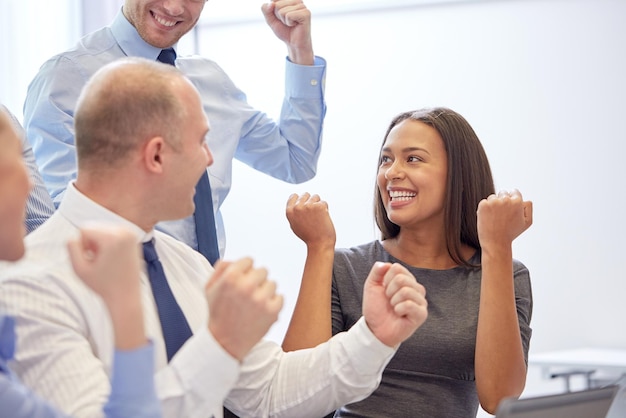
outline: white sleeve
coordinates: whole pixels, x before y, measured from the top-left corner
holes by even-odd
[[[12,369],[26,386],[67,414],[79,418],[103,417],[103,405],[107,402],[110,391],[109,373],[113,355],[112,330],[109,321],[103,320],[98,333],[107,337],[111,344],[106,350],[98,344],[98,338],[90,338],[89,322],[79,304],[74,301],[78,299],[90,307],[89,314],[107,318],[107,311],[100,300],[86,293],[66,293],[52,277],[43,277],[39,279],[4,280],[0,287],[0,309],[15,316],[17,340],[16,354]]]
[[[363,399],[373,392],[378,386],[384,369],[394,354],[396,350],[383,344],[372,333],[362,317],[349,331],[336,335],[328,341],[314,348],[285,353],[276,344],[266,341],[259,343],[244,360],[238,381],[225,402],[226,407],[241,417],[321,417],[341,406]]]
[[[221,418],[224,400],[237,379],[239,371],[239,363],[224,350],[211,335],[206,328],[202,328],[182,346],[166,367],[156,373],[156,386],[165,417],[207,418],[212,416]]]

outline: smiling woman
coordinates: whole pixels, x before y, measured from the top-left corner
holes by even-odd
[[[476,417],[479,405],[492,414],[501,399],[522,394],[526,376],[526,363],[531,333],[532,297],[528,269],[512,257],[512,241],[532,224],[532,203],[523,200],[519,191],[496,193],[487,156],[474,130],[462,116],[446,107],[402,112],[390,122],[381,147],[374,198],[374,213],[382,239],[353,247],[334,250],[335,237],[327,210],[304,218],[296,211],[286,210],[293,231],[308,245],[301,292],[283,346],[288,351],[316,346],[350,327],[358,316],[369,309],[364,298],[370,267],[377,262],[384,262],[410,273],[426,289],[428,320],[400,348],[385,370],[378,390],[365,400],[340,408],[334,416]],[[411,301],[394,298],[388,308],[410,320],[409,306],[422,304],[419,299]],[[303,222],[318,226],[313,237],[301,233]],[[389,274],[384,274],[385,293],[394,288]],[[328,238],[321,245],[318,241],[320,235]]]

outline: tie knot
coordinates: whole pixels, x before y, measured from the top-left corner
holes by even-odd
[[[176,55],[176,51],[172,48],[165,48],[167,49],[163,49],[157,58],[157,60],[163,63],[169,64],[171,65],[175,65]]]
[[[143,252],[145,261],[149,263],[158,260],[158,255],[157,255],[154,243],[154,239],[147,242],[143,243]]]

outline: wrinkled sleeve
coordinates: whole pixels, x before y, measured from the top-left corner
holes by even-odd
[[[314,66],[306,66],[294,64],[287,60],[286,68],[285,95],[278,123],[271,119],[264,113],[256,111],[248,111],[249,117],[244,121],[240,135],[240,140],[235,156],[239,160],[256,169],[281,180],[291,183],[301,183],[311,179],[315,176],[321,148],[323,123],[326,111],[326,107],[324,95],[326,63],[322,58],[316,57]]]
[[[42,280],[28,279],[6,279],[0,283],[0,309],[13,314],[15,318],[18,343],[13,369],[25,385],[69,415],[76,417],[94,418],[103,416],[103,406],[107,401],[110,391],[110,382],[105,365],[106,361],[96,358],[87,335],[86,325],[80,309],[72,300],[54,281],[53,277],[42,277]],[[100,301],[85,293],[79,296],[92,305],[91,314],[106,316],[106,309]],[[112,329],[105,327],[102,332],[112,335]],[[113,354],[113,345],[108,358]]]
[[[205,328],[194,333],[193,337],[186,342],[172,359],[168,366],[158,371],[156,375],[156,384],[158,395],[161,400],[164,416],[172,417],[205,418],[212,416],[218,417],[222,416],[224,400],[232,387],[235,383],[239,374],[239,363],[226,352]]]
[[[343,405],[361,400],[370,395],[379,385],[383,370],[396,351],[383,344],[371,333],[363,317],[350,330],[336,335],[326,342],[314,348],[285,353],[274,343],[267,341],[260,342],[243,361],[239,380],[225,402],[226,407],[241,417],[281,417],[318,418],[325,415]]]
[[[111,392],[108,400],[104,407],[104,413],[107,418],[124,418],[128,417],[143,418],[158,418],[162,417],[159,401],[156,394],[154,379],[154,347],[151,343],[137,349],[125,351],[116,350],[114,357],[111,384]]]
[[[67,416],[56,410],[50,405],[14,378],[7,374],[0,373],[0,411],[3,416],[14,418],[67,418]]]
[[[59,57],[46,61],[29,86],[24,106],[24,126],[28,139],[32,145],[38,167],[49,193],[57,208],[67,184],[76,177],[77,165],[75,150],[74,109],[82,88],[88,78],[81,69],[68,58],[64,57]]]

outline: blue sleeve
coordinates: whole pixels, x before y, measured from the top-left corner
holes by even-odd
[[[154,348],[152,343],[135,350],[124,351],[116,350],[113,365],[111,388],[111,393],[108,401],[104,407],[105,417],[110,418],[158,418],[162,417],[160,404],[156,394],[154,379]]]
[[[278,125],[261,112],[254,113],[252,118],[246,122],[242,128],[242,135],[235,156],[239,160],[256,169],[281,180],[296,184],[309,180],[315,176],[319,157],[321,151],[322,131],[326,108],[324,95],[326,63],[322,58],[316,56],[314,65],[308,66],[294,64],[287,60],[286,68],[285,95]]]
[[[89,76],[80,67],[67,57],[57,57],[45,62],[29,86],[24,107],[24,127],[28,139],[32,146],[38,167],[49,193],[57,207],[60,202],[68,183],[76,177],[77,165],[75,152],[74,109],[82,88]]]
[[[23,385],[15,378],[4,373],[0,373],[0,413],[1,417],[21,418],[59,418],[67,416],[57,411],[47,403]]]

